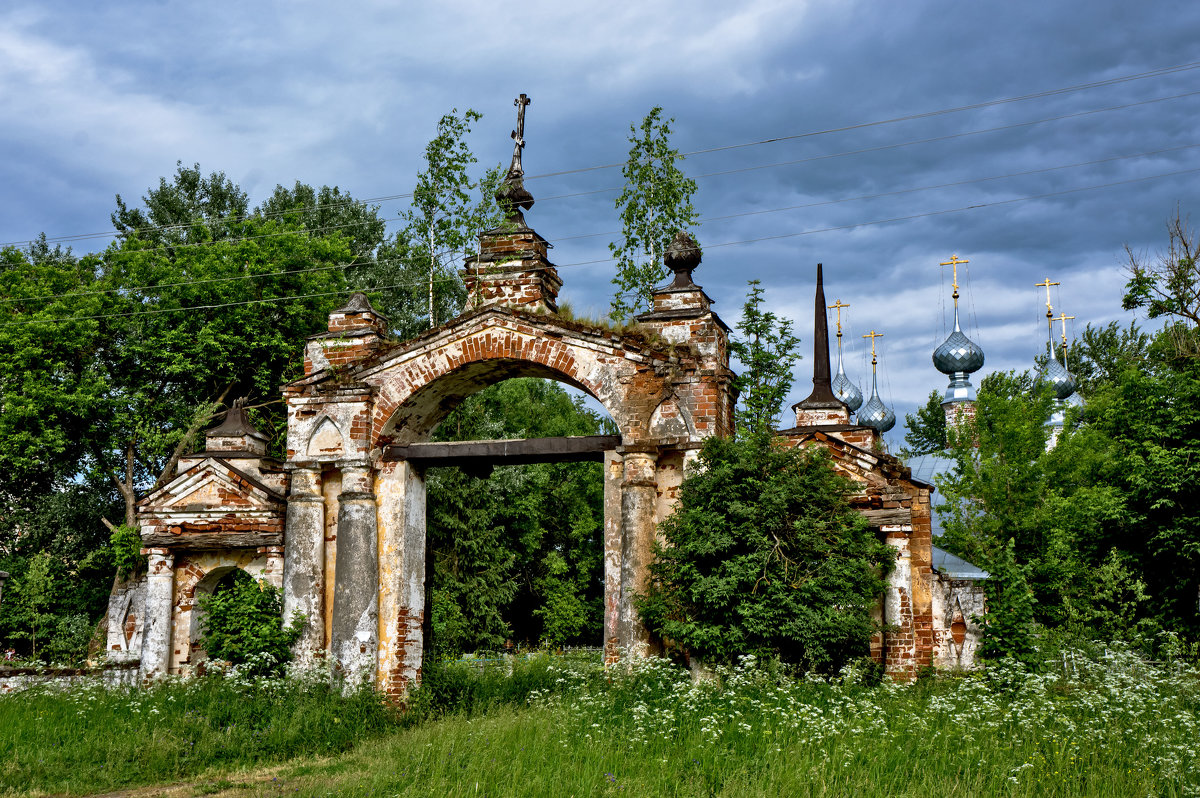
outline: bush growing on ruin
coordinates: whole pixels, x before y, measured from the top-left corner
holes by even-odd
[[[874,536],[864,519],[848,506],[849,482],[835,473],[823,452],[782,447],[765,435],[753,435],[741,441],[716,437],[706,440],[697,465],[682,483],[678,510],[661,526],[662,540],[651,568],[652,584],[636,603],[646,624],[680,653],[710,662],[733,662],[744,654],[767,655],[814,670],[834,673],[850,660],[869,654],[869,638],[878,628],[871,615],[885,587],[885,576],[893,561],[892,550]]]
[[[304,618],[297,613],[286,625],[282,623],[282,591],[262,580],[255,580],[243,571],[236,570],[228,587],[199,597],[197,603],[203,614],[201,644],[210,658],[227,661],[255,675],[277,675],[292,657],[291,646],[302,633]]]

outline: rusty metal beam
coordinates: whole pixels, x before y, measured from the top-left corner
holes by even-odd
[[[621,435],[597,435],[524,439],[431,443],[395,444],[384,447],[383,461],[408,461],[423,467],[454,466],[466,468],[487,468],[495,466],[551,462],[602,462],[605,451],[615,450],[621,443]]]

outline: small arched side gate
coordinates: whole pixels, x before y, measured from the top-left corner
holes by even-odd
[[[667,254],[675,282],[654,292],[654,308],[630,328],[616,330],[561,318],[555,308],[561,280],[547,257],[548,243],[519,219],[516,226],[483,234],[479,253],[462,272],[470,294],[468,310],[449,323],[403,343],[386,341],[386,322],[360,293],[330,315],[328,331],[308,340],[304,377],[286,386],[290,487],[287,499],[284,574],[285,618],[298,610],[310,620],[296,651],[301,663],[325,655],[351,679],[370,678],[386,693],[400,695],[420,676],[425,595],[425,486],[422,466],[404,455],[405,445],[425,441],[442,418],[468,394],[505,379],[528,376],[555,379],[585,391],[603,405],[619,427],[620,441],[605,456],[605,646],[610,656],[620,650],[647,652],[651,643],[632,606],[632,596],[644,586],[657,524],[670,513],[687,462],[708,435],[731,435],[733,402],[726,327],[711,309],[711,301],[690,277],[700,258],[683,240]]]

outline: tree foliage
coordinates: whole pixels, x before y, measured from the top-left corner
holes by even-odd
[[[697,184],[681,171],[677,163],[684,159],[670,143],[672,119],[663,119],[663,107],[655,106],[637,127],[631,125],[629,139],[631,146],[623,172],[626,185],[614,204],[622,220],[622,240],[608,244],[617,264],[617,273],[611,282],[618,287],[611,304],[610,317],[617,321],[624,321],[641,311],[652,308],[651,289],[667,275],[662,258],[677,231],[690,231],[698,222],[698,215],[692,203]]]
[[[650,589],[636,603],[648,627],[688,655],[710,662],[729,662],[744,654],[766,654],[819,671],[834,672],[851,659],[869,654],[869,637],[878,629],[870,616],[885,588],[885,575],[894,559],[890,548],[876,538],[861,515],[850,508],[847,499],[851,483],[835,474],[822,452],[780,447],[763,433],[741,440],[709,438],[681,487],[679,508],[661,527],[662,542],[656,548]]]
[[[1053,447],[1047,450],[1045,420],[1051,410],[1049,396],[1027,375],[991,375],[980,385],[974,429],[950,440],[955,468],[937,482],[947,501],[941,511],[946,532],[939,544],[994,573],[994,591],[1007,591],[1004,581],[1019,576],[1031,590],[1033,619],[1041,624],[1082,634],[1151,641],[1156,629],[1169,629],[1194,639],[1200,632],[1197,598],[1200,593],[1200,506],[1194,500],[1194,486],[1200,478],[1200,371],[1196,359],[1180,353],[1178,342],[1190,332],[1179,322],[1150,337],[1131,325],[1085,329],[1071,365],[1085,375],[1086,405],[1067,414],[1067,425]]]
[[[762,290],[758,280],[750,280],[750,287],[737,328],[741,334],[730,341],[730,351],[741,362],[742,371],[734,380],[734,386],[739,393],[738,406],[735,410],[735,422],[738,434],[743,436],[768,433],[775,428],[779,419],[783,402],[791,388],[793,380],[792,368],[800,357],[796,350],[800,340],[792,334],[791,321],[779,318],[772,312],[761,310]]]
[[[1167,315],[1189,322],[1192,326],[1200,325],[1200,267],[1197,263],[1197,257],[1200,253],[1200,243],[1186,218],[1177,213],[1168,223],[1168,248],[1154,259],[1148,259],[1135,253],[1127,246],[1129,280],[1123,300],[1123,307],[1128,310],[1144,308],[1151,319]]]
[[[901,451],[905,457],[909,457],[943,451],[947,444],[946,425],[946,414],[942,405],[943,395],[935,389],[930,394],[925,405],[918,408],[916,414],[905,414],[905,448]]]

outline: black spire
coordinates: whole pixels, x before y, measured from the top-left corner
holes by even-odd
[[[844,409],[845,405],[836,396],[832,391],[828,328],[826,313],[826,303],[823,287],[823,268],[820,262],[817,266],[817,277],[815,299],[814,332],[814,375],[813,379],[814,389],[808,397],[793,407],[800,409]]]

